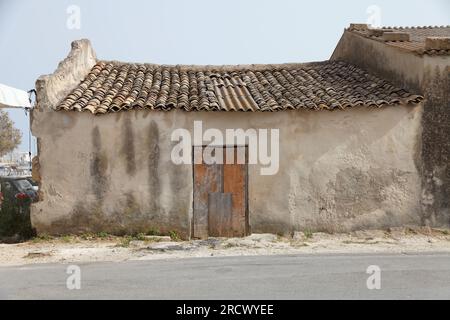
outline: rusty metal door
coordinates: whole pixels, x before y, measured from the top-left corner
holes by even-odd
[[[193,237],[198,238],[205,238],[209,236],[223,237],[244,236],[248,234],[248,222],[247,169],[247,156],[245,147],[216,147],[223,148],[223,164],[207,164],[203,162],[194,161],[194,198],[193,230]],[[194,147],[194,160],[203,151],[204,147]],[[226,163],[226,153],[234,154],[234,160],[230,163]],[[242,152],[244,157],[238,160],[237,152]]]

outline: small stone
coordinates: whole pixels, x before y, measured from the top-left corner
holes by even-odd
[[[250,239],[247,239],[243,238],[245,239],[240,239],[236,241],[237,246],[249,247],[253,247],[255,245],[255,241]]]
[[[404,227],[392,227],[388,229],[388,230],[390,234],[393,238],[397,238],[405,236],[406,232]]]
[[[147,247],[148,250],[161,251],[185,251],[194,249],[194,246],[190,245],[178,244],[176,244],[172,242],[157,242]]]
[[[265,234],[251,234],[251,235],[246,237],[245,239],[254,241],[263,242],[273,242],[277,240],[277,235],[268,233],[263,233]]]
[[[353,232],[354,236],[360,239],[369,240],[377,238],[384,238],[385,234],[386,233],[382,230],[359,230]]]
[[[133,247],[140,247],[144,245],[144,241],[136,240],[132,240],[134,241],[130,241],[129,245]]]
[[[162,241],[166,242],[171,241],[171,240],[170,236],[163,236],[147,235],[149,236],[144,236],[144,239],[147,241],[162,242]]]
[[[295,241],[303,241],[307,240],[307,237],[306,237],[304,232],[299,231],[295,231],[293,234],[292,240],[293,239]]]
[[[49,252],[41,252],[35,251],[37,252],[28,252],[28,254],[23,258],[37,258],[42,257],[51,256],[51,253]]]

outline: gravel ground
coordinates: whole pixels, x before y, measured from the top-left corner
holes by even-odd
[[[410,227],[408,228],[392,228],[386,231],[381,230],[359,231],[342,234],[337,234],[297,232],[291,237],[282,237],[270,234],[256,234],[243,238],[210,238],[206,240],[174,241],[165,236],[118,237],[106,235],[99,235],[67,236],[55,238],[46,237],[36,238],[29,241],[16,244],[0,244],[0,266],[22,265],[36,263],[70,263],[83,262],[141,260],[218,256],[235,256],[289,254],[340,253],[391,253],[450,252],[450,229],[433,229],[426,227]]]

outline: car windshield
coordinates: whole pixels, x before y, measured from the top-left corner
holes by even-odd
[[[33,188],[29,181],[24,179],[25,180],[16,180],[15,183],[19,190],[20,189],[21,191],[25,191]]]

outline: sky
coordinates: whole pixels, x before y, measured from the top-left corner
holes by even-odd
[[[99,59],[168,64],[237,64],[323,61],[330,57],[345,28],[351,23],[369,23],[386,26],[450,25],[450,1],[446,0],[343,0],[339,1],[325,0],[304,1],[286,0],[228,0],[224,1],[206,0],[131,0],[125,1],[107,0],[0,0],[0,83],[24,90],[34,89],[35,80],[41,75],[52,73],[60,61],[65,58],[70,50],[71,40],[89,38]],[[28,151],[28,119],[22,110],[10,110],[10,115],[17,127],[21,129],[24,135],[19,151]]]

